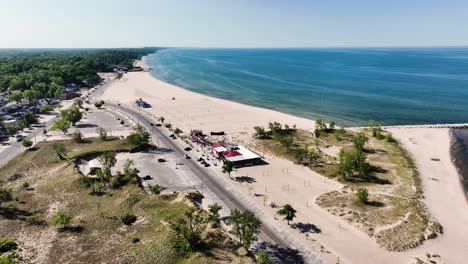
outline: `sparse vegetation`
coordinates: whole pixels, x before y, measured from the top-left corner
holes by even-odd
[[[83,135],[79,130],[75,130],[72,134],[71,137],[72,141],[74,141],[76,143],[83,143]]]
[[[375,238],[380,245],[390,250],[404,250],[415,247],[427,239],[436,237],[442,230],[441,226],[429,216],[420,199],[422,194],[419,176],[411,156],[397,144],[389,132],[383,130],[375,121],[369,129],[349,130],[327,126],[320,119],[313,133],[299,129],[286,131],[284,125],[272,123],[268,130],[263,131],[267,136],[262,139],[258,135],[254,135],[257,150],[273,154],[307,166],[312,170],[326,177],[337,179],[345,184],[344,189],[323,194],[317,198],[316,202],[336,216],[344,219]],[[292,143],[289,149],[275,138],[272,131],[280,132],[293,138]],[[356,192],[360,188],[364,188],[373,195],[371,200],[365,203],[359,202]],[[408,219],[416,220],[409,225]],[[309,149],[309,153],[305,153],[305,149]]]
[[[21,141],[22,146],[28,149],[33,145],[33,143],[30,139],[26,138]]]
[[[260,230],[261,222],[255,215],[253,212],[248,211],[242,212],[236,209],[231,211],[231,215],[229,221],[229,222],[233,227],[233,232],[235,236],[239,239],[239,243],[246,249],[249,248],[253,241],[255,241]]]
[[[9,210],[0,213],[14,213],[14,218],[0,217],[0,232],[3,236],[14,238],[19,244],[28,243],[28,248],[20,253],[33,263],[38,262],[36,252],[44,252],[43,263],[61,263],[65,260],[77,263],[113,262],[118,263],[213,263],[221,258],[227,262],[240,263],[254,263],[250,256],[240,256],[235,252],[236,246],[219,228],[207,227],[202,234],[203,240],[202,248],[204,253],[180,253],[172,247],[178,237],[166,223],[172,222],[177,223],[191,207],[184,196],[176,194],[150,195],[145,193],[135,184],[128,184],[118,189],[109,188],[99,196],[89,194],[89,189],[84,182],[90,179],[92,184],[100,182],[84,176],[76,171],[72,161],[82,156],[98,155],[104,151],[127,151],[132,148],[127,141],[110,137],[106,142],[96,138],[90,138],[84,143],[79,144],[66,140],[53,143],[66,145],[67,153],[63,160],[57,160],[55,151],[52,147],[53,142],[39,142],[36,151],[26,152],[15,158],[0,169],[0,182],[6,182],[15,191],[14,195],[19,197],[19,201],[13,200],[11,192],[0,206]],[[73,216],[73,220],[65,230],[59,225],[59,231],[64,230],[57,236],[43,236],[55,228],[43,223],[51,210],[62,210]],[[124,211],[137,216],[137,221],[127,227],[121,221]],[[35,188],[34,193],[21,187],[25,181]],[[89,246],[99,248],[90,255]],[[143,243],[133,243],[132,235]],[[9,180],[13,174],[20,175],[14,180]],[[201,211],[207,219],[209,213]],[[6,258],[7,252],[0,257]],[[193,194],[198,197],[202,194]]]
[[[368,201],[368,189],[366,188],[358,188],[356,193],[356,197],[359,203],[366,204]]]

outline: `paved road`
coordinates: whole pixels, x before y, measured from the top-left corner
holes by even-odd
[[[185,160],[184,164],[203,182],[205,187],[215,194],[229,209],[252,210],[253,205],[248,203],[246,199],[242,199],[242,195],[223,184],[223,180],[217,175],[212,173],[208,170],[199,166],[193,159]],[[260,238],[264,241],[273,243],[283,248],[298,249],[302,254],[306,263],[322,263],[321,259],[306,248],[297,240],[295,240],[291,234],[284,234],[284,232],[280,232],[276,229],[263,221]],[[183,157],[185,153],[181,146],[167,136],[162,130],[162,128],[151,126],[155,121],[145,114],[128,107],[106,102],[106,106],[133,118],[137,122],[144,126],[151,131],[151,134],[156,136],[160,143],[171,148],[179,157]]]
[[[0,167],[2,166],[12,159],[17,155],[24,151],[25,149],[21,144],[21,142],[17,142],[15,141],[8,147],[0,152]],[[45,123],[44,127],[40,127],[35,129],[25,136],[30,139],[34,142],[35,142],[36,138],[37,137],[42,135],[42,132],[45,127],[48,131],[53,124],[53,122],[58,118],[56,117],[55,117]]]

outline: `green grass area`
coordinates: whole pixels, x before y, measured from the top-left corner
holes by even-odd
[[[294,130],[289,134],[293,140],[292,146],[288,149],[273,137],[255,140],[256,148],[262,151],[283,157],[308,167],[312,170],[326,177],[335,178],[346,186],[341,190],[325,193],[317,198],[317,204],[326,209],[331,213],[344,219],[372,237],[382,246],[390,250],[401,251],[416,247],[425,240],[436,236],[442,232],[442,227],[429,216],[421,201],[422,195],[421,182],[418,172],[411,155],[396,142],[387,142],[384,138],[380,139],[372,137],[372,130],[365,129],[361,131],[369,138],[364,147],[364,151],[367,161],[372,167],[366,179],[352,177],[346,180],[337,178],[338,159],[326,150],[331,149],[343,149],[348,152],[354,150],[352,139],[359,131],[346,130],[338,138],[335,133],[329,130],[329,133],[322,132],[317,139],[313,133],[302,130]],[[315,162],[297,160],[294,154],[294,149],[306,146],[320,153],[318,158]],[[356,190],[363,187],[368,189],[370,202],[366,204],[358,203],[356,197]]]
[[[21,258],[36,263],[199,263],[252,263],[252,258],[240,256],[235,253],[236,245],[222,232],[217,236],[212,235],[220,230],[206,230],[207,246],[201,254],[197,252],[181,255],[174,250],[172,246],[174,235],[169,227],[168,223],[177,221],[192,205],[183,194],[157,195],[147,194],[134,184],[127,185],[120,189],[106,189],[103,195],[91,195],[89,189],[79,184],[79,178],[83,177],[75,167],[73,160],[79,156],[106,151],[124,151],[130,149],[125,140],[114,139],[102,142],[98,139],[91,139],[85,143],[78,144],[67,141],[60,141],[66,145],[68,155],[66,160],[58,160],[49,142],[38,143],[36,150],[23,152],[0,170],[0,178],[1,186],[12,190],[14,200],[3,204],[0,213],[0,237],[12,237],[19,243]],[[74,217],[69,227],[63,230],[49,225],[51,218],[59,211],[65,211]],[[124,225],[121,219],[126,213],[137,216],[136,222],[131,225]],[[30,186],[26,189],[25,182]]]

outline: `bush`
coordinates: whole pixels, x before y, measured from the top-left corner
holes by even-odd
[[[99,109],[103,106],[103,102],[101,101],[99,101],[95,103],[94,106]]]
[[[37,225],[41,224],[42,223],[44,222],[40,219],[40,215],[38,214],[32,214],[34,215],[27,216],[25,217],[25,221],[30,224]]]
[[[132,243],[136,243],[140,242],[140,238],[139,238],[135,235],[131,235],[129,238]]]
[[[83,137],[82,133],[78,130],[77,130],[73,132],[71,137],[73,142],[78,143],[82,143],[83,141]]]
[[[30,188],[30,184],[28,182],[24,182],[22,185],[23,188],[25,189],[29,189]]]
[[[9,238],[5,238],[0,240],[0,253],[5,253],[12,250],[16,249],[18,245],[13,239]]]
[[[156,194],[160,194],[161,190],[161,187],[157,184],[156,184],[152,186],[150,184],[149,188],[151,192],[151,193]]]
[[[62,226],[66,226],[71,223],[72,217],[69,213],[61,211],[59,211],[52,219],[50,223],[51,226],[58,226],[56,225]]]
[[[356,194],[357,200],[362,203],[364,204],[368,202],[368,189],[366,188],[358,188]]]
[[[136,216],[132,214],[124,214],[126,215],[122,216],[121,220],[123,224],[127,225],[131,225],[132,224],[137,220],[137,216]]]
[[[393,137],[391,133],[388,133],[385,137],[385,141],[391,143],[396,143],[396,141]]]
[[[124,120],[121,120],[120,123],[122,125],[126,124],[125,123]]]
[[[33,144],[33,143],[30,139],[26,138],[21,141],[22,146],[29,149]]]
[[[258,264],[272,264],[273,262],[268,254],[264,251],[260,251],[255,255],[257,263]]]

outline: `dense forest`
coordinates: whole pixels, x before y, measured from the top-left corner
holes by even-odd
[[[28,98],[58,97],[62,91],[63,85],[74,83],[83,86],[92,86],[98,83],[100,79],[97,72],[111,72],[116,65],[122,66],[131,67],[134,59],[138,59],[142,56],[155,52],[158,48],[137,48],[133,49],[60,49],[52,50],[48,49],[20,50],[0,50],[0,92],[8,92],[11,99]]]

